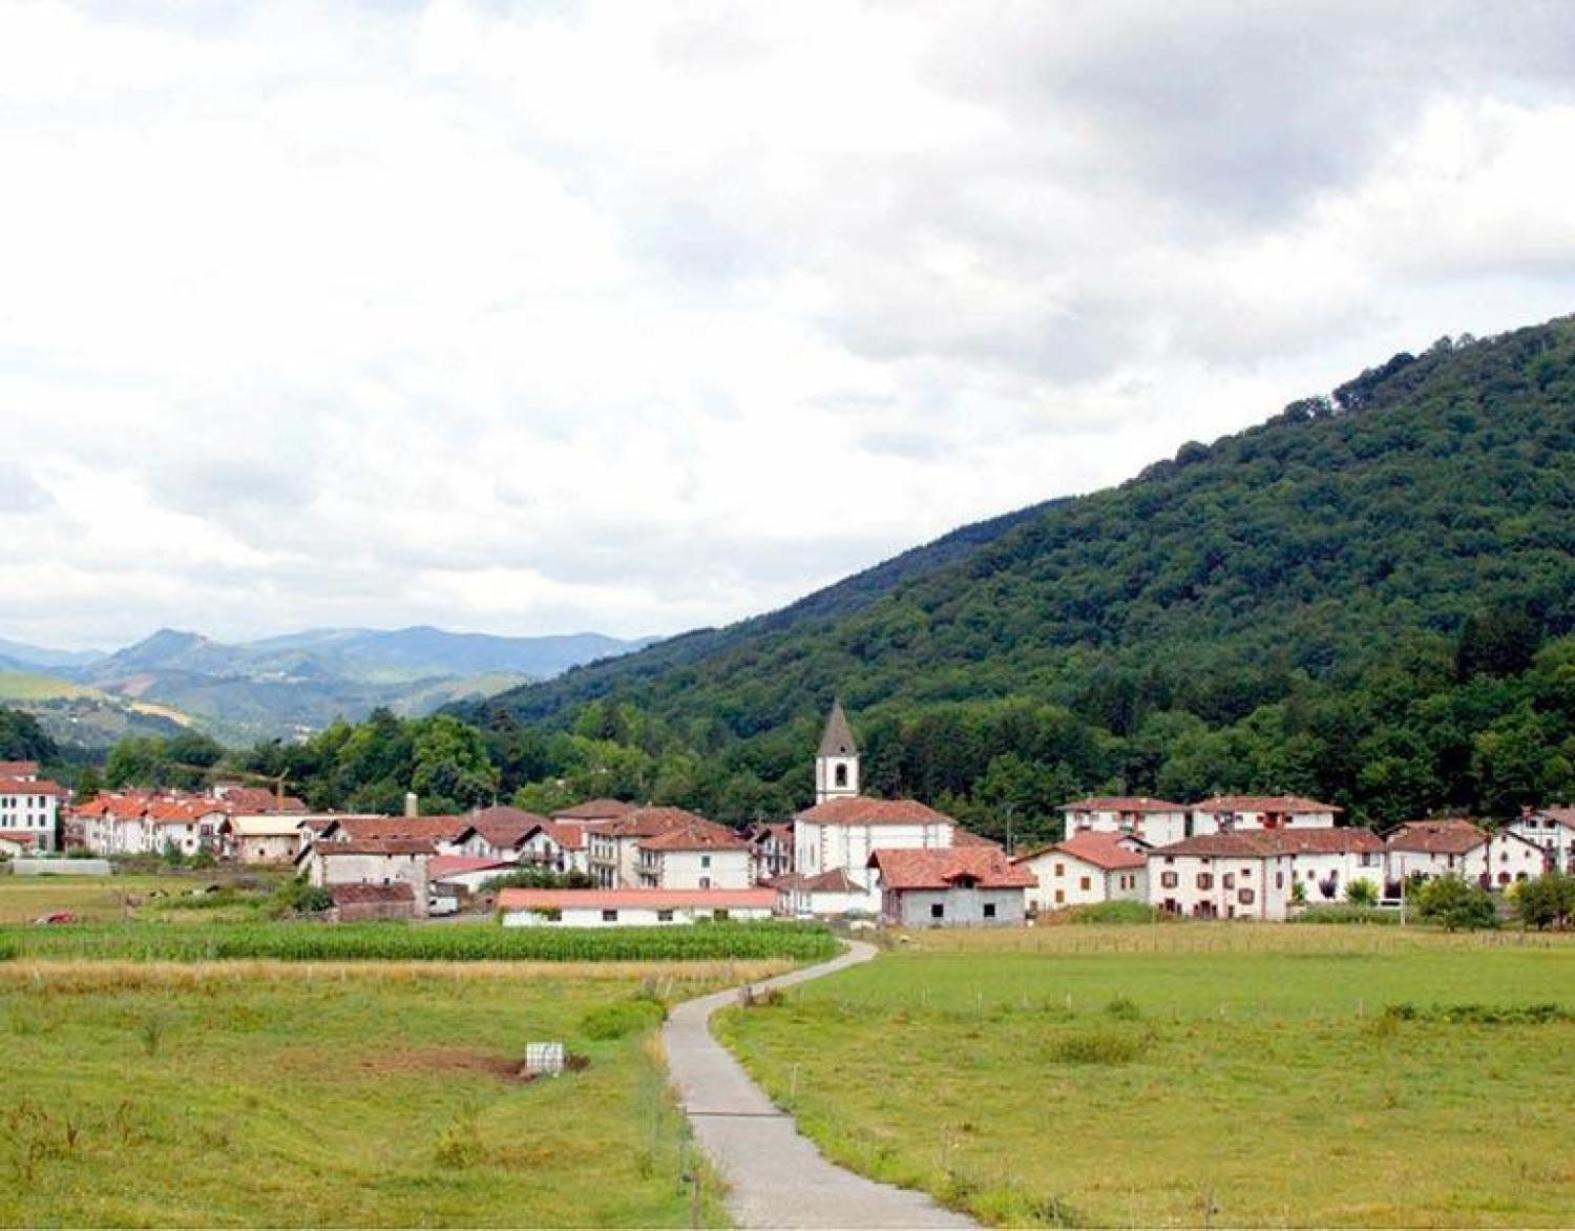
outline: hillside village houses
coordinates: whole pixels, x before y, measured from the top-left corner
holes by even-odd
[[[208,854],[241,863],[287,867],[336,894],[336,918],[408,917],[492,900],[489,885],[520,870],[591,879],[595,890],[552,889],[554,906],[520,905],[534,923],[581,917],[597,899],[573,893],[690,895],[660,908],[637,896],[594,908],[598,926],[648,917],[676,923],[733,913],[724,896],[767,893],[773,913],[789,917],[876,917],[911,926],[1002,926],[1042,913],[1123,899],[1192,917],[1280,920],[1305,905],[1348,901],[1352,885],[1365,881],[1377,895],[1395,898],[1406,880],[1452,875],[1499,890],[1557,867],[1575,870],[1575,808],[1529,810],[1492,832],[1464,819],[1419,821],[1400,826],[1386,840],[1364,828],[1340,826],[1337,806],[1291,795],[1220,795],[1191,804],[1140,796],[1093,796],[1060,806],[1066,835],[1057,842],[1012,856],[922,801],[871,797],[861,792],[860,753],[842,704],[834,701],[813,759],[814,803],[787,820],[760,822],[740,833],[683,808],[595,798],[545,817],[503,804],[448,816],[422,816],[412,795],[402,816],[313,813],[301,799],[226,783],[200,793],[127,789],[106,792],[65,811],[66,842],[100,855]],[[62,790],[37,776],[37,764],[0,761],[0,857],[47,852]],[[738,910],[758,911],[759,897]]]
[[[60,798],[65,792],[57,783],[39,777],[39,764],[31,761],[0,761],[0,834],[14,849],[47,852],[57,849],[57,821]]]

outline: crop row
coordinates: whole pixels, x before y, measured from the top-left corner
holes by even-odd
[[[259,921],[206,926],[148,923],[0,929],[0,958],[41,958],[195,962],[246,959],[297,961],[669,961],[782,958],[801,961],[829,957],[836,951],[836,940],[826,928],[784,923],[713,923],[687,927],[580,929],[508,929],[495,925],[424,926],[396,923],[330,924]]]

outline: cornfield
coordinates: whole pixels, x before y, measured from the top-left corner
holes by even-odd
[[[580,929],[508,929],[494,925],[424,926],[393,922],[328,925],[315,922],[257,922],[205,926],[147,923],[66,926],[55,928],[0,928],[0,960],[20,958],[196,962],[253,959],[288,961],[693,961],[785,958],[799,962],[829,957],[837,951],[836,939],[824,927],[785,923],[711,923],[688,927]]]

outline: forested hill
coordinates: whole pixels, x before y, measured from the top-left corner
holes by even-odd
[[[1575,605],[1575,317],[1485,340],[1440,341],[1421,356],[1399,355],[1323,397],[1296,403],[1265,424],[1207,446],[1191,444],[1118,489],[1034,507],[939,541],[774,615],[685,638],[503,695],[473,714],[496,726],[569,727],[592,701],[616,702],[800,797],[805,739],[834,693],[841,693],[875,756],[876,788],[973,797],[1003,750],[1067,789],[1112,786],[1184,793],[1217,787],[1322,791],[1372,816],[1569,789],[1569,696],[1487,697],[1488,684],[1575,661],[1568,642]],[[1084,751],[1039,747],[967,722],[932,746],[925,729],[957,718],[955,704],[1018,698],[1068,710]],[[1489,786],[1480,737],[1519,715],[1536,730],[1520,787]],[[1419,718],[1407,708],[1431,697],[1451,715]]]

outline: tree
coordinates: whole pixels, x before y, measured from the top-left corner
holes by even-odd
[[[1419,917],[1441,923],[1447,931],[1490,929],[1499,926],[1493,896],[1485,890],[1469,884],[1458,876],[1446,876],[1426,881],[1415,894],[1414,901]]]
[[[1536,879],[1517,883],[1511,894],[1516,916],[1522,924],[1540,930],[1552,927],[1566,927],[1575,919],[1575,878],[1554,869]]]
[[[1531,666],[1541,640],[1542,631],[1536,619],[1525,610],[1508,605],[1468,615],[1461,629],[1456,658],[1456,669],[1460,680],[1468,679],[1478,674],[1505,676],[1519,674]]]
[[[1354,906],[1371,908],[1376,906],[1379,899],[1379,890],[1373,882],[1363,877],[1352,881],[1347,885],[1346,896],[1349,903]]]

